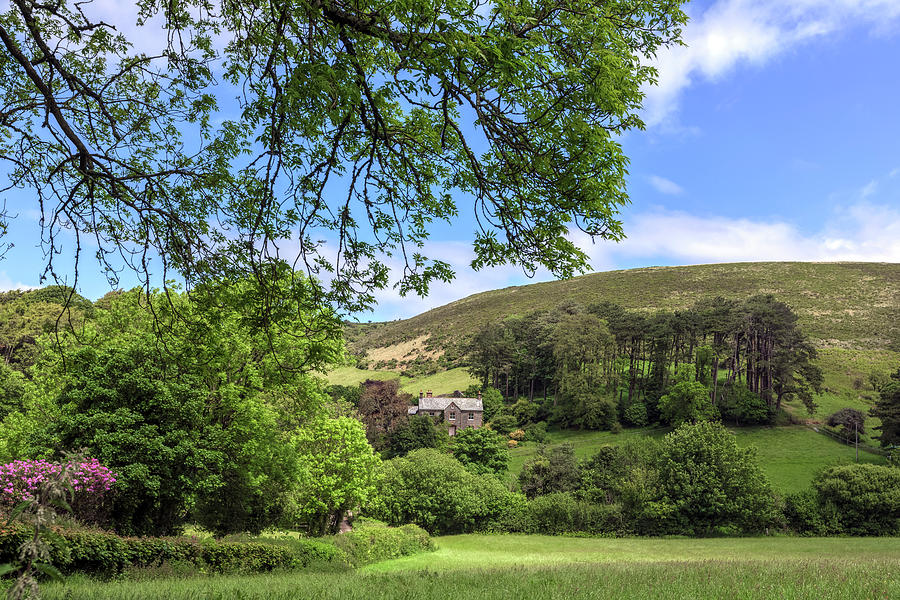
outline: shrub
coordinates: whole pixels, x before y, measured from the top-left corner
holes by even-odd
[[[796,533],[807,535],[820,536],[833,535],[841,533],[841,525],[833,505],[827,505],[823,506],[819,499],[817,492],[813,489],[808,489],[785,497],[784,513],[787,526]]]
[[[580,481],[580,473],[578,464],[574,454],[574,448],[571,444],[567,443],[550,449],[544,447],[540,448],[536,457],[525,463],[518,479],[523,493],[529,498],[552,493],[572,491],[578,488]]]
[[[710,401],[708,388],[699,382],[684,381],[678,383],[671,388],[668,393],[659,399],[659,409],[661,418],[667,423],[677,426],[687,422],[694,422],[712,420],[718,417],[718,412],[715,406]]]
[[[519,425],[517,420],[513,415],[507,414],[500,414],[490,421],[490,428],[501,435],[507,435],[514,430],[518,428]]]
[[[96,459],[86,458],[66,465],[46,460],[18,460],[0,466],[0,507],[12,508],[21,501],[34,499],[41,483],[57,477],[67,465],[72,476],[73,493],[71,504],[73,516],[84,522],[97,523],[103,521],[106,497],[116,480],[116,475]]]
[[[535,531],[547,534],[557,534],[579,530],[576,525],[578,508],[576,499],[569,493],[565,492],[558,492],[537,497],[529,501],[528,506],[530,521]]]
[[[545,421],[539,421],[539,422],[529,425],[525,428],[525,439],[530,442],[544,443],[548,440],[547,429],[547,425]]]
[[[767,403],[757,394],[749,390],[743,382],[734,382],[725,389],[720,399],[719,405],[723,420],[732,421],[737,425],[751,425],[771,422],[774,415]]]
[[[0,497],[11,504],[15,504],[23,500],[31,500],[37,492],[39,484],[56,476],[65,468],[63,464],[42,460],[19,460],[0,466]],[[95,459],[88,458],[68,465],[74,478],[73,491],[101,495],[109,491],[116,480],[114,474]]]
[[[278,543],[246,542],[231,542],[185,538],[147,537],[143,538],[121,537],[111,533],[91,530],[76,531],[56,529],[57,536],[52,542],[49,561],[63,573],[70,574],[76,572],[102,576],[113,576],[132,568],[157,567],[166,563],[188,564],[199,570],[217,573],[250,573],[271,571],[277,569],[293,569],[319,565],[348,565],[348,556],[331,542],[315,540],[291,540]],[[18,552],[19,545],[33,534],[29,527],[18,523],[0,527],[0,563],[10,561]]]
[[[353,530],[334,537],[334,544],[346,554],[351,565],[355,567],[436,549],[434,543],[426,531],[412,523],[396,528],[389,527],[383,523],[371,520],[363,520],[355,525]]]
[[[525,431],[521,429],[518,429],[509,433],[509,438],[514,441],[520,441],[524,440],[526,436]]]
[[[733,435],[718,423],[701,422],[694,425],[683,425],[666,436],[660,444],[657,466],[661,496],[658,500],[672,509],[668,525],[673,533],[692,534],[711,534],[723,527],[731,527],[743,532],[761,531],[776,520],[774,500],[768,481],[757,463],[754,449],[740,449]]]
[[[545,534],[583,533],[616,533],[623,529],[621,510],[618,505],[601,506],[578,500],[569,492],[559,492],[534,498],[528,504],[529,523],[533,532]]]
[[[818,495],[819,502],[825,511],[833,509],[843,532],[852,535],[900,535],[900,468],[869,464],[853,464],[827,468],[815,478],[812,484]]]
[[[377,498],[364,510],[367,515],[396,526],[413,522],[433,534],[465,533],[475,531],[487,523],[500,518],[504,510],[518,501],[495,476],[474,474],[451,456],[429,449],[413,451],[405,457],[393,459],[383,463]]]
[[[504,473],[507,469],[509,458],[507,446],[501,436],[496,432],[486,428],[466,428],[455,435],[452,446],[454,456],[464,465],[479,473]]]
[[[636,427],[645,427],[648,423],[648,415],[646,405],[642,402],[635,402],[623,410],[622,418],[627,424]]]
[[[509,448],[513,448],[518,447],[519,443],[518,441],[514,439],[509,439],[511,440],[508,440],[507,444]]]

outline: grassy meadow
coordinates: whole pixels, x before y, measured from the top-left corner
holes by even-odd
[[[457,390],[464,390],[470,385],[478,383],[476,379],[472,378],[465,368],[456,368],[436,373],[429,376],[411,377],[403,376],[399,372],[393,371],[362,370],[352,366],[342,366],[331,371],[325,376],[330,385],[356,385],[368,379],[381,380],[388,380],[399,379],[401,390],[417,397],[420,390],[432,390],[435,395],[448,395]]]
[[[44,587],[44,599],[129,600],[145,599],[198,600],[240,599],[280,600],[307,598],[343,600],[422,599],[451,600],[473,598],[508,600],[512,598],[625,600],[634,598],[669,599],[720,598],[769,599],[886,599],[900,596],[900,538],[605,539],[511,535],[499,536],[463,535],[437,538],[438,551],[369,565],[357,571],[278,573],[254,576],[159,578],[140,581],[97,582],[84,578]]]

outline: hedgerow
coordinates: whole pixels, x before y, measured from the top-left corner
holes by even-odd
[[[167,563],[190,564],[199,571],[213,573],[252,573],[302,568],[317,565],[346,566],[350,562],[346,553],[328,541],[299,539],[287,544],[273,544],[257,542],[233,542],[181,537],[122,537],[108,532],[88,530],[80,531],[57,529],[50,542],[51,550],[50,562],[64,574],[77,572],[101,576],[117,575],[130,568],[157,567]],[[18,523],[0,526],[0,564],[13,561],[18,554],[19,548],[32,534],[31,527]]]

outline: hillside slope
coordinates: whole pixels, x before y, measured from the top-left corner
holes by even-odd
[[[794,308],[799,317],[801,326],[818,347],[854,350],[900,350],[900,263],[831,263],[765,262],[646,268],[596,273],[566,280],[513,287],[476,294],[405,320],[348,327],[348,339],[354,353],[368,356],[372,367],[401,368],[417,359],[431,361],[446,353],[453,359],[465,350],[465,341],[487,323],[512,315],[552,308],[565,300],[586,305],[605,300],[633,309],[647,311],[684,309],[700,299],[709,297],[744,298],[757,293],[771,293]]]

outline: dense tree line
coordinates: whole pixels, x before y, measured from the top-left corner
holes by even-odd
[[[502,391],[507,399],[524,396],[531,400],[552,396],[556,415],[560,424],[589,428],[603,427],[620,419],[626,421],[656,420],[661,417],[662,399],[673,392],[686,399],[686,382],[694,382],[694,396],[701,385],[712,407],[740,422],[761,422],[777,411],[785,400],[798,399],[813,411],[813,395],[822,385],[822,371],[813,363],[817,352],[798,326],[796,315],[789,306],[770,295],[759,295],[740,301],[717,298],[701,301],[684,311],[647,313],[628,310],[606,301],[585,308],[569,303],[550,311],[541,311],[487,325],[473,338],[468,366],[472,375]],[[669,412],[677,413],[679,408],[669,401]]]
[[[378,461],[358,420],[331,414],[322,384],[311,376],[344,356],[339,323],[330,312],[307,303],[307,310],[299,314],[295,308],[311,298],[302,278],[286,273],[277,282],[292,299],[271,307],[267,315],[248,314],[244,309],[259,292],[253,279],[218,285],[213,306],[193,301],[185,294],[133,291],[112,293],[94,303],[66,304],[61,288],[3,296],[0,311],[17,316],[37,315],[18,329],[0,327],[0,343],[5,347],[5,360],[0,362],[0,461],[46,458],[56,461],[67,449],[81,449],[117,474],[102,526],[127,534],[171,534],[190,521],[217,533],[258,530],[277,524],[319,533],[336,528],[345,512],[366,499]],[[55,327],[58,315],[67,326]],[[167,329],[163,342],[159,328]]]
[[[782,531],[814,535],[896,535],[900,530],[900,469],[890,466],[858,464],[829,467],[815,477],[810,488],[782,499],[775,493],[756,459],[755,449],[739,448],[733,435],[719,423],[684,424],[658,440],[651,437],[633,438],[618,446],[603,446],[593,455],[579,461],[570,443],[542,449],[525,464],[518,478],[520,491],[507,489],[493,474],[478,475],[444,453],[426,449],[383,463],[378,499],[368,507],[369,514],[395,525],[412,522],[438,535],[481,531],[556,534],[579,532],[610,535],[732,535]]]

